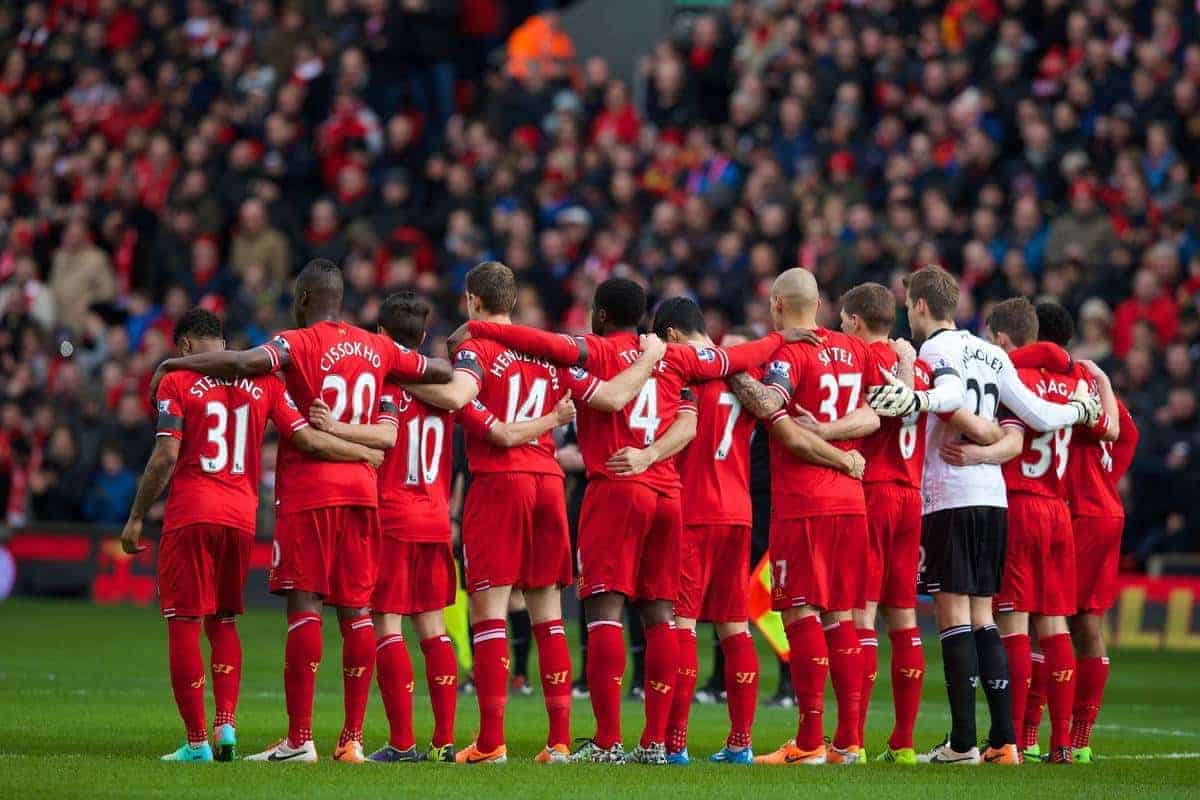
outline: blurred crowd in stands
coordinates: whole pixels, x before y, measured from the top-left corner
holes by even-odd
[[[146,388],[155,364],[170,352],[173,321],[193,303],[223,314],[231,347],[255,345],[288,323],[290,278],[310,257],[331,257],[346,268],[349,317],[370,327],[385,292],[412,287],[433,297],[438,309],[431,351],[461,316],[462,278],[481,259],[502,259],[520,276],[519,322],[584,331],[591,288],[612,274],[642,279],[654,298],[690,293],[703,305],[714,338],[733,325],[769,326],[765,292],[776,272],[798,264],[814,271],[826,295],[825,321],[835,325],[838,296],[859,281],[877,281],[901,291],[900,277],[923,264],[943,263],[963,280],[959,324],[978,330],[991,302],[1018,294],[1064,302],[1079,321],[1075,353],[1107,368],[1142,428],[1143,442],[1129,478],[1128,564],[1139,565],[1154,552],[1200,550],[1200,434],[1196,377],[1200,346],[1200,20],[1195,2],[1164,0],[739,0],[676,16],[668,35],[641,59],[634,81],[618,80],[601,57],[578,58],[553,2],[474,0],[31,0],[0,5],[0,424],[0,502],[8,521],[121,521],[154,438]]]

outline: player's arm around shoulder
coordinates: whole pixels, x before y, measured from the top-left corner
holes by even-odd
[[[685,395],[675,419],[667,430],[651,444],[644,448],[624,447],[611,454],[605,465],[607,469],[615,475],[622,477],[627,477],[639,474],[647,470],[654,464],[672,457],[681,451],[695,438],[698,428],[698,417],[694,401],[689,399]]]
[[[157,397],[158,389],[165,376],[173,372],[190,371],[213,377],[229,380],[266,374],[286,366],[286,362],[281,362],[279,354],[269,344],[245,350],[237,351],[215,351],[171,358],[162,362],[156,370],[150,384],[150,394],[152,398]]]

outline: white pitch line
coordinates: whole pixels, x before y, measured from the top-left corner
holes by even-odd
[[[1097,756],[1097,760],[1101,762],[1111,760],[1147,760],[1151,759],[1160,760],[1175,760],[1200,759],[1200,752],[1174,752],[1172,753],[1138,754],[1116,754]]]

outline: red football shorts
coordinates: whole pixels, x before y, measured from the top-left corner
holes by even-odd
[[[681,543],[680,587],[675,609],[678,616],[710,622],[743,622],[748,620],[750,526],[722,525],[686,526]]]
[[[1074,537],[1068,508],[1061,499],[1016,492],[1009,495],[1007,548],[1000,590],[993,603],[997,611],[1029,612],[1047,616],[1069,616],[1076,612],[1075,563]]]
[[[1076,611],[1081,613],[1102,614],[1114,606],[1118,593],[1117,583],[1120,548],[1124,527],[1124,517],[1076,517],[1071,520],[1074,536],[1076,573]]]
[[[371,601],[372,610],[378,613],[409,615],[441,610],[454,604],[457,585],[457,579],[453,552],[450,544],[439,542],[408,542],[384,535],[380,552],[378,578]]]
[[[772,607],[778,611],[808,605],[824,611],[845,611],[863,607],[866,596],[866,567],[868,543],[867,519],[865,515],[835,515],[772,521],[769,546],[773,580]]]
[[[473,593],[495,587],[539,588],[569,585],[573,577],[563,478],[557,475],[530,473],[484,473],[473,477],[466,496],[462,528],[462,542],[468,592]]]
[[[268,577],[268,586],[271,593],[280,594],[293,590],[312,592],[321,596],[325,604],[340,607],[357,608],[370,606],[377,575],[381,537],[377,508],[362,506],[320,508],[277,515],[272,564]]]
[[[158,566],[158,587],[163,617],[200,617],[220,612],[244,613],[243,589],[249,569],[254,533],[219,525],[195,524],[170,531],[163,535],[159,547]]]
[[[922,499],[918,489],[893,483],[867,483],[863,486],[867,506],[868,536],[866,588],[866,600],[894,608],[910,609],[916,607],[917,585],[920,557]]]
[[[679,496],[667,496],[636,482],[595,479],[588,484],[580,512],[578,543],[579,567],[579,596],[583,598],[607,592],[616,592],[636,600],[677,600],[680,586],[680,542],[682,534],[682,513]]]

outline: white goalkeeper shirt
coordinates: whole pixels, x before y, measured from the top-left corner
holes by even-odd
[[[949,415],[962,407],[989,421],[995,421],[1001,405],[1038,432],[1075,425],[1078,415],[1076,407],[1044,401],[1024,385],[1009,357],[1002,349],[966,331],[954,329],[935,330],[921,345],[919,356],[931,369],[930,415],[926,428],[927,444],[922,483],[923,514],[963,507],[1007,507],[1007,492],[1000,465],[982,464],[967,466],[951,466],[941,457],[940,448],[944,443],[961,441],[962,436],[938,414]]]

